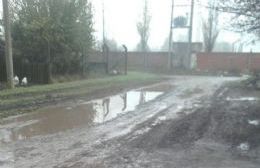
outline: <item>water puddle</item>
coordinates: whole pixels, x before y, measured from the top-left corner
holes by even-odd
[[[255,126],[258,126],[260,122],[259,120],[248,120],[248,124]]]
[[[226,100],[229,101],[258,101],[259,99],[255,97],[247,97],[233,98],[227,97]]]
[[[238,147],[237,145],[237,149],[243,152],[245,152],[249,150],[250,148],[250,144],[247,142],[243,143],[241,143]]]
[[[138,106],[146,103],[155,99],[171,89],[174,86],[164,84],[166,85],[156,85],[152,87],[143,88],[138,90],[134,90],[124,93],[110,97],[105,98],[86,102],[83,100],[79,100],[78,102],[68,105],[54,107],[50,107],[42,109],[37,112],[26,115],[11,118],[7,120],[3,120],[0,124],[0,142],[5,142],[5,143],[19,140],[23,140],[34,136],[51,134],[60,132],[79,127],[91,126],[109,121],[119,116],[131,111],[135,110]]]

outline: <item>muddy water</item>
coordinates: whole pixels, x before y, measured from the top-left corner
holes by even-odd
[[[33,136],[51,134],[60,132],[75,128],[80,127],[92,126],[98,124],[111,120],[121,115],[134,110],[140,105],[155,99],[169,90],[174,86],[171,85],[163,84],[137,90],[134,90],[114,96],[96,100],[90,101],[79,100],[74,103],[70,103],[65,105],[45,108],[38,111],[30,114],[12,118],[0,122],[0,142],[6,143],[19,140],[24,140]]]

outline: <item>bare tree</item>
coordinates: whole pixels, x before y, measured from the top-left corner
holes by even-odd
[[[218,23],[218,17],[219,15],[217,10],[215,1],[210,1],[208,10],[209,10],[208,14],[208,18],[207,19],[203,21],[203,36],[205,52],[212,52],[214,48],[216,41],[217,38],[219,34]]]
[[[144,0],[144,5],[142,17],[141,21],[137,23],[137,29],[140,37],[140,41],[137,47],[138,50],[141,51],[145,52],[149,50],[148,42],[150,34],[149,35],[150,28],[151,16],[149,14],[148,5],[148,1],[146,0]]]
[[[233,14],[233,18],[231,22],[232,27],[237,31],[243,32],[254,33],[258,36],[260,37],[260,1],[258,0],[218,0],[220,1],[218,6],[220,11],[231,13]]]

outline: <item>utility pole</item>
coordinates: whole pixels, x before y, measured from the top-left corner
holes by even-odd
[[[194,7],[194,0],[191,0],[191,6],[190,19],[189,34],[189,40],[188,49],[187,64],[187,68],[189,69],[191,65],[192,49],[193,48],[192,44],[193,28],[193,23]]]
[[[170,27],[169,41],[168,56],[168,70],[171,70],[172,68],[172,47],[173,31],[173,27],[172,23],[173,25],[173,21],[174,15],[173,17],[174,9],[174,0],[172,0],[171,16]]]
[[[102,2],[102,15],[103,29],[103,44],[104,46],[106,42],[105,33],[105,7],[104,0]]]
[[[5,38],[5,50],[6,64],[7,82],[7,86],[9,89],[13,89],[14,88],[14,84],[13,77],[14,76],[13,71],[13,63],[12,50],[11,33],[10,24],[9,11],[9,7],[8,0],[2,0],[3,8],[3,18],[4,22]]]

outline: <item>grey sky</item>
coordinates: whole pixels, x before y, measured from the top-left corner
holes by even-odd
[[[139,41],[139,37],[136,28],[136,24],[141,16],[144,0],[104,0],[105,2],[106,34],[107,38],[116,40],[120,44],[126,44],[130,49],[134,49]],[[152,49],[160,49],[163,44],[169,33],[170,18],[171,6],[171,0],[148,0],[150,13],[152,17],[151,24],[151,28],[149,44]],[[194,23],[194,30],[193,41],[202,41],[201,22],[201,16],[206,15],[207,13],[204,7],[200,7],[198,1],[201,4],[205,4],[208,0],[196,0],[195,12]],[[95,35],[97,39],[101,39],[102,35],[102,0],[92,0],[93,6],[94,7],[95,25],[96,32]],[[238,39],[240,37],[232,32],[223,31],[220,36],[222,41],[228,41],[232,42]],[[181,7],[175,8],[174,16],[184,15],[190,11],[189,7]],[[175,39],[182,35],[186,35],[184,30],[175,30],[174,35]],[[182,4],[190,4],[190,0],[175,0],[175,5]]]
[[[136,27],[136,23],[140,20],[142,12],[144,0],[104,0],[105,4],[106,30],[106,34],[107,38],[116,40],[120,44],[126,44],[130,49],[134,49],[139,41],[139,38]],[[151,24],[151,28],[149,44],[152,49],[160,49],[169,34],[170,16],[171,8],[171,4],[172,0],[148,0],[150,13],[152,17]],[[206,4],[207,0],[195,0],[196,4],[195,9],[194,26],[194,30],[193,41],[202,41],[201,22],[201,16],[205,16],[207,14],[206,9],[197,5],[200,4]],[[94,14],[94,27],[96,31],[95,35],[98,40],[102,39],[102,0],[91,0],[93,4]],[[219,41],[227,41],[232,42],[236,41],[239,37],[239,35],[232,33],[228,31],[222,31],[219,38]],[[177,7],[174,12],[175,17],[180,15],[184,15],[190,10],[189,7]],[[186,34],[184,30],[174,30],[174,38],[179,40],[183,36]],[[190,0],[175,0],[175,5],[182,4],[190,4]],[[0,1],[0,11],[2,11],[2,1]]]
[[[136,28],[136,24],[141,16],[143,4],[143,0],[105,0],[106,34],[107,38],[114,39],[119,43],[128,45],[130,48],[134,48],[138,42],[139,38]],[[169,0],[160,0],[160,2],[157,0],[149,0],[149,9],[152,16],[151,25],[151,37],[150,43],[152,47],[157,47],[161,45],[168,34],[169,30],[169,23],[170,11],[169,4],[170,6]],[[98,39],[101,39],[102,31],[102,0],[93,0],[94,9],[95,15],[95,29],[97,30],[96,35]]]

